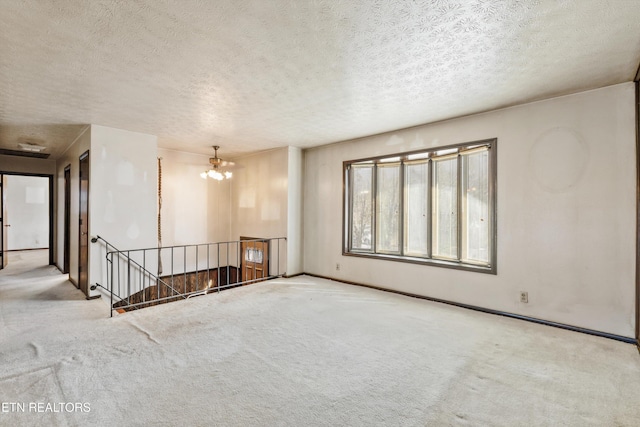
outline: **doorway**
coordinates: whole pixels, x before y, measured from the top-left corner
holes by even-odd
[[[5,268],[10,261],[11,252],[38,250],[48,250],[48,265],[54,265],[53,241],[54,231],[53,175],[0,172],[0,269]]]
[[[63,250],[64,252],[63,263],[63,273],[68,274],[70,271],[70,218],[71,178],[70,164],[64,170],[64,242]]]
[[[7,217],[5,210],[5,192],[4,190],[5,186],[5,182],[4,175],[0,175],[0,269],[4,269],[7,264],[7,234],[5,231],[5,222]]]
[[[88,273],[88,254],[89,246],[88,229],[89,223],[88,212],[89,190],[89,150],[80,156],[79,163],[79,243],[78,276],[78,288],[89,298]]]
[[[637,348],[640,352],[640,150],[637,148],[640,147],[640,67],[634,80],[635,90],[635,114],[636,136],[636,223],[636,275],[635,279],[636,291],[636,299],[635,312],[636,316],[635,335]]]

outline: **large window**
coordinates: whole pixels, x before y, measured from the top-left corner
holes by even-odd
[[[416,152],[345,162],[345,201],[344,254],[374,257],[496,273],[496,249],[495,234],[496,140],[492,139]]]

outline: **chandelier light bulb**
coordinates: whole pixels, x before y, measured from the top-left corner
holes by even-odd
[[[218,171],[214,169],[209,170],[201,173],[200,175],[204,180],[208,177],[216,180],[221,181],[225,179],[231,179],[233,175],[232,172],[227,171],[221,172]]]

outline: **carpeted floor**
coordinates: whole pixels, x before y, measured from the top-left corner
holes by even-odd
[[[393,294],[307,277],[275,280],[108,318],[109,310],[102,300],[87,301],[55,268],[46,266],[46,257],[22,252],[0,275],[0,426],[78,425],[83,426],[130,425],[174,426],[179,425],[269,426],[478,425],[515,426],[550,425],[638,426],[640,418],[640,355],[633,345]]]

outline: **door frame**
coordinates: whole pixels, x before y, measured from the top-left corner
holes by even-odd
[[[639,67],[634,80],[635,90],[635,114],[636,136],[636,272],[635,283],[636,287],[635,316],[636,323],[635,328],[635,337],[638,350],[640,352],[640,67]]]
[[[5,243],[7,242],[4,225],[6,221],[5,208],[5,191],[4,182],[5,184],[4,174],[0,174],[0,269],[4,269],[7,264],[7,248]]]
[[[71,232],[70,228],[71,224],[71,165],[69,164],[64,169],[63,175],[64,183],[64,210],[63,249],[63,265],[62,272],[65,274],[70,273],[70,260]]]
[[[85,295],[89,299],[89,243],[88,229],[89,225],[89,203],[90,181],[90,156],[89,149],[79,156],[78,171],[78,256],[78,281],[77,286]],[[87,210],[86,215],[86,226],[87,230],[86,241],[86,284],[81,280],[81,275],[83,248],[82,242],[83,238],[82,231],[82,170],[82,164],[86,159],[87,172],[86,207]]]
[[[49,265],[55,265],[54,256],[55,249],[54,244],[55,229],[54,206],[54,175],[52,174],[33,173],[25,172],[16,172],[0,171],[0,175],[2,175],[2,183],[4,186],[4,176],[17,176],[40,177],[48,178],[48,183],[49,195],[48,193],[49,205],[48,209],[49,229],[48,248],[49,254]]]

